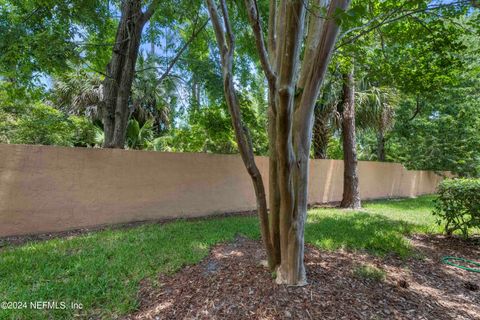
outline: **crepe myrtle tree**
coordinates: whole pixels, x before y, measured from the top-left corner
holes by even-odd
[[[225,0],[219,0],[219,8],[214,0],[205,0],[214,30],[220,54],[224,86],[224,91],[240,153],[254,186],[261,227],[262,238],[266,248],[269,269],[276,272],[276,282],[280,284],[297,285],[306,285],[306,275],[304,261],[304,232],[307,210],[307,195],[309,162],[314,108],[339,31],[339,22],[338,15],[345,11],[349,4],[349,0],[332,0],[328,2],[321,0],[312,1],[307,9],[305,0],[271,0],[269,4],[268,30],[265,38],[256,0],[245,0],[245,4],[252,29],[257,53],[268,84],[269,100],[268,112],[269,122],[268,132],[270,153],[269,168],[269,213],[267,206],[266,194],[262,177],[256,165],[248,129],[242,122],[239,102],[234,85],[233,60],[235,49],[235,41]]]

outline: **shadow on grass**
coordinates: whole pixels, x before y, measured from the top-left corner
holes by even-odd
[[[82,318],[115,319],[134,310],[138,306],[137,295],[140,281],[147,278],[153,279],[160,273],[173,273],[185,265],[195,264],[208,255],[210,248],[217,243],[232,241],[238,233],[254,239],[259,239],[258,223],[254,217],[233,217],[222,219],[213,219],[194,221],[176,221],[166,224],[151,224],[123,230],[106,230],[71,238],[60,238],[42,242],[32,242],[19,247],[9,247],[0,252],[0,297],[6,301],[61,301],[82,303],[83,310],[65,309],[51,309],[37,310],[25,309],[17,310],[0,308],[0,319],[72,319],[77,315]]]
[[[356,250],[365,250],[375,254],[383,256],[389,254],[395,254],[403,258],[405,258],[412,254],[411,247],[404,235],[409,234],[416,229],[416,225],[405,221],[391,220],[381,215],[357,212],[339,212],[334,215],[324,215],[319,211],[310,215],[306,228],[306,241],[321,249],[333,250],[341,248]]]
[[[0,319],[72,319],[76,313],[85,318],[117,318],[134,310],[138,303],[136,297],[141,279],[153,279],[160,273],[173,273],[183,266],[196,263],[206,256],[213,245],[233,240],[238,233],[254,239],[259,239],[258,219],[253,217],[234,217],[192,221],[177,221],[160,225],[151,224],[123,230],[106,230],[71,238],[60,238],[42,242],[33,242],[17,247],[8,247],[0,251],[0,296],[6,301],[54,301],[81,302],[85,308],[81,312],[72,309],[56,310],[0,310]],[[326,209],[310,211],[306,228],[306,241],[322,249],[334,250],[340,248],[355,250],[365,250],[380,255],[392,253],[404,257],[413,253],[404,235],[418,229],[421,216],[426,216],[429,207],[418,213],[418,207],[431,206],[431,198],[419,198],[414,200],[375,202],[366,206],[371,213]],[[410,218],[416,220],[409,222],[400,220]],[[391,206],[400,208],[392,210]]]

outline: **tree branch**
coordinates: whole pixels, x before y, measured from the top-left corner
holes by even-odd
[[[272,270],[275,266],[275,262],[273,256],[273,247],[270,236],[268,211],[265,190],[261,173],[256,165],[252,146],[248,132],[245,127],[242,120],[239,103],[233,80],[233,71],[234,36],[229,21],[227,8],[225,0],[220,0],[220,2],[223,18],[223,26],[215,4],[214,0],[206,0],[208,9],[218,44],[221,54],[221,61],[223,77],[224,91],[225,97],[230,115],[239,151],[245,166],[252,180],[255,191],[257,203],[257,209],[260,220],[262,238],[266,247],[269,266]]]
[[[257,0],[245,0],[245,4],[247,11],[250,23],[254,36],[257,49],[262,67],[266,77],[270,85],[274,84],[276,80],[276,77],[272,70],[269,59],[265,44],[262,27],[258,10]]]
[[[304,86],[311,67],[312,62],[315,56],[316,51],[319,44],[322,33],[324,21],[324,18],[316,14],[310,10],[309,13],[308,31],[303,62],[298,81],[297,87],[303,89]],[[325,8],[327,1],[323,0],[316,0],[316,5],[320,8]]]
[[[416,109],[414,113],[408,120],[408,121],[412,121],[420,112],[421,111],[421,107],[419,99],[419,97],[417,94],[416,101]]]
[[[159,4],[160,0],[153,0],[144,13],[143,12],[140,19],[141,21],[141,23],[145,24],[151,17],[154,13]]]
[[[308,68],[309,72],[307,78],[302,94],[300,102],[295,111],[295,122],[300,127],[308,126],[311,122],[315,104],[319,91],[327,70],[329,62],[336,40],[340,28],[334,17],[338,10],[345,11],[351,0],[332,0],[329,5],[326,19],[322,30],[321,37],[311,64]],[[301,130],[297,139],[297,143],[306,143],[310,139],[308,130]]]
[[[226,5],[225,0],[220,0],[221,9],[225,28],[226,32],[226,37],[228,48],[229,55],[233,55],[234,47],[234,42],[235,40],[233,32],[231,28],[228,12]]]
[[[180,49],[175,56],[170,62],[164,73],[160,76],[159,80],[160,82],[167,77],[170,72],[183,53],[187,48],[194,40],[198,35],[206,26],[208,23],[210,19],[207,19],[200,27],[199,29],[195,30],[194,31],[188,40]]]
[[[433,11],[438,9],[461,4],[465,4],[469,1],[465,0],[461,0],[459,1],[446,4],[442,4],[435,6],[428,6],[424,8],[411,11],[401,11],[402,14],[399,16],[391,19],[387,19],[395,14],[399,12],[398,8],[391,13],[386,16],[379,22],[371,27],[348,39],[344,41],[335,47],[335,51],[336,50],[345,45],[352,43],[361,37],[371,32],[376,29],[388,24],[395,22],[418,13]],[[379,17],[384,15],[380,15],[374,18],[365,24],[361,26],[346,31],[344,35],[351,32],[356,30],[360,30],[378,20]]]
[[[221,24],[221,20],[216,6],[213,0],[206,0],[208,9],[213,27],[217,42],[220,51],[222,62],[223,65],[223,53],[227,48],[224,30]]]
[[[270,63],[272,64],[275,59],[276,37],[276,29],[275,31],[276,18],[277,0],[270,0],[269,10],[268,31],[268,52],[270,56]]]

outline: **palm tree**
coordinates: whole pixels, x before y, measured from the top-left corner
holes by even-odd
[[[137,61],[137,71],[132,88],[131,103],[131,117],[136,119],[140,124],[144,124],[149,119],[154,119],[153,127],[157,134],[166,131],[170,128],[173,116],[173,112],[175,103],[178,99],[178,94],[177,89],[178,85],[176,77],[159,75],[157,68],[157,60],[153,55],[146,58],[141,54]]]
[[[95,122],[101,122],[101,116],[97,107],[101,100],[103,91],[102,82],[102,77],[95,73],[84,71],[86,70],[72,68],[73,71],[64,74],[54,80],[53,87],[50,98],[50,102],[54,107],[63,111],[68,114],[86,116]]]
[[[367,129],[371,129],[375,131],[377,136],[377,161],[385,161],[386,157],[385,152],[385,134],[393,128],[395,117],[395,108],[398,104],[399,96],[396,90],[390,87],[382,87],[370,86],[368,89],[356,92],[357,107],[356,112],[356,121],[358,128],[365,130]]]
[[[178,98],[176,77],[159,75],[157,68],[156,58],[152,56],[147,58],[140,54],[137,61],[137,72],[132,86],[132,90],[129,102],[129,121],[134,119],[142,129],[146,124],[157,135],[168,130],[171,126],[172,122],[174,106]],[[102,127],[102,118],[100,104],[103,98],[103,92],[102,77],[95,73],[88,72],[80,68],[72,68],[72,72],[66,73],[55,79],[50,98],[50,104],[68,114],[85,116],[89,118],[100,127]],[[129,122],[128,127],[135,126]],[[135,148],[139,147],[135,143]]]
[[[312,141],[314,159],[327,159],[327,149],[331,137],[336,130],[340,128],[340,123],[341,119],[340,115],[337,111],[337,106],[340,101],[340,93],[339,83],[337,83],[336,79],[332,77],[326,84],[322,91],[321,97],[317,102],[315,106],[314,113],[313,138]]]

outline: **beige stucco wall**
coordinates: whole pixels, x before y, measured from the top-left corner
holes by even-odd
[[[70,148],[24,145],[0,145],[0,237],[6,236],[61,231],[83,227],[165,218],[202,216],[217,213],[251,210],[255,208],[255,198],[249,177],[239,156],[198,153],[170,153],[101,149]],[[361,198],[408,197],[433,192],[441,178],[433,173],[425,171],[407,171],[402,165],[393,163],[359,162]],[[342,200],[343,162],[336,160],[313,160],[311,164],[309,198],[310,203],[322,203]],[[267,178],[268,158],[257,157],[257,162],[263,175]]]

